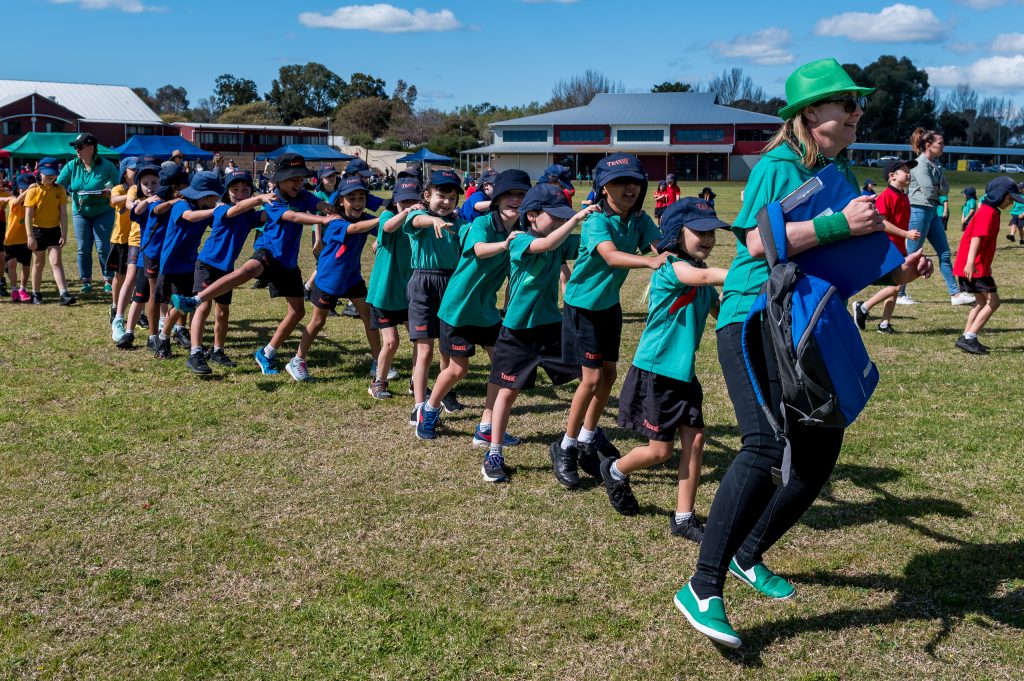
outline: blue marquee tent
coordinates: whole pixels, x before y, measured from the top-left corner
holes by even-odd
[[[272,160],[285,153],[294,153],[303,156],[306,161],[348,161],[357,157],[340,152],[327,145],[303,144],[289,144],[262,155],[255,157],[259,160],[264,160],[268,159]]]
[[[182,152],[186,160],[210,159],[214,156],[212,152],[205,151],[179,136],[134,135],[121,145],[112,150],[122,157],[150,155],[162,160],[169,160],[173,151],[178,150]]]
[[[425,147],[416,152],[396,159],[396,162],[407,163],[411,163],[418,162],[445,165],[454,163],[454,159],[434,153]]]

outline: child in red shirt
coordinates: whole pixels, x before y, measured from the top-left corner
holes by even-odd
[[[667,188],[667,183],[663,181],[659,183],[654,195],[655,205],[655,217],[659,224],[663,213],[670,203]]]
[[[985,196],[962,237],[954,264],[953,273],[957,276],[961,291],[974,294],[975,304],[970,311],[964,333],[955,343],[956,347],[971,354],[988,355],[990,349],[979,342],[977,336],[1000,304],[995,281],[992,275],[992,265],[1000,229],[1001,211],[1015,202],[1024,203],[1024,199],[1017,184],[1010,177],[997,177],[987,184]]]
[[[884,217],[884,231],[902,254],[907,256],[906,239],[920,239],[920,232],[916,230],[908,230],[911,208],[906,191],[910,181],[909,171],[917,165],[917,161],[905,161],[897,159],[890,162],[885,170],[889,185],[876,199],[876,209]],[[855,321],[861,330],[865,330],[866,322],[870,310],[876,305],[884,301],[882,318],[877,328],[878,333],[889,334],[896,333],[889,321],[895,307],[899,286],[886,286],[865,302],[855,301],[851,305]]]

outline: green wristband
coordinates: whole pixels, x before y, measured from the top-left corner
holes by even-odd
[[[850,237],[850,228],[847,219],[843,213],[839,212],[830,215],[817,217],[813,219],[813,225],[817,243],[823,245],[846,239]]]

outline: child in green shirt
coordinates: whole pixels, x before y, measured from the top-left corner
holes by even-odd
[[[977,210],[978,204],[978,199],[975,187],[965,187],[962,191],[965,197],[965,203],[962,210],[962,217],[961,232],[965,231],[967,226]]]

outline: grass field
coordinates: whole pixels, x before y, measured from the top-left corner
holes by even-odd
[[[730,615],[746,646],[726,653],[689,628],[671,597],[694,569],[697,547],[668,535],[667,518],[675,496],[674,464],[633,475],[642,515],[624,519],[611,510],[601,486],[566,493],[551,476],[546,445],[561,431],[572,388],[542,384],[517,403],[509,429],[526,440],[506,455],[515,472],[510,485],[490,486],[480,480],[481,450],[469,446],[487,378],[481,360],[459,391],[468,409],[442,421],[445,435],[429,444],[416,440],[406,424],[411,397],[375,402],[365,393],[370,359],[358,321],[332,318],[310,356],[313,384],[259,374],[249,355],[268,338],[285,305],[249,288],[238,290],[228,351],[241,365],[202,382],[187,373],[179,347],[172,361],[159,362],[144,350],[121,352],[111,346],[105,299],[96,293],[70,308],[57,307],[47,272],[47,306],[0,305],[0,677],[59,679],[298,678],[441,679],[744,678],[767,679],[1011,679],[1024,677],[1024,432],[1021,426],[1024,250],[1001,240],[994,267],[1004,303],[983,335],[990,357],[968,356],[953,348],[968,310],[950,306],[939,276],[910,288],[921,305],[897,308],[894,337],[870,333],[865,340],[883,375],[877,394],[848,435],[838,467],[818,502],[768,556],[769,565],[796,583],[796,598],[772,604],[732,579],[724,592]],[[697,511],[704,515],[739,443],[710,330],[700,351],[698,372],[706,393],[707,449]],[[637,271],[622,290],[625,319],[621,378],[643,326],[645,274]],[[993,177],[953,173],[951,241],[958,241],[959,189]],[[735,217],[741,184],[716,185],[721,216]],[[615,396],[603,424],[622,449],[640,440],[615,426]],[[712,263],[727,266],[734,251],[732,237],[722,232]],[[403,382],[410,372],[408,344],[397,358]],[[74,281],[74,246],[63,258]]]

